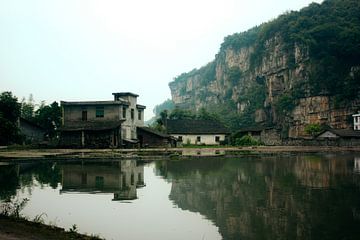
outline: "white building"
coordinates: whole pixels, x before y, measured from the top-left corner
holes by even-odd
[[[174,137],[180,142],[184,144],[201,145],[218,145],[225,140],[225,137],[229,134],[229,130],[227,129],[219,123],[215,121],[209,120],[194,120],[184,119],[182,120],[167,120],[166,124],[167,132],[170,136]]]

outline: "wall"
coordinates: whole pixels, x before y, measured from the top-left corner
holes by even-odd
[[[219,145],[220,143],[221,142],[225,140],[225,134],[216,134],[212,135],[208,134],[188,135],[174,134],[172,134],[170,135],[176,138],[177,138],[180,136],[182,136],[182,142],[183,144],[187,144],[190,139],[190,144],[195,144],[199,145],[203,144],[208,145]],[[219,136],[220,137],[220,141],[218,142],[215,141],[215,136]],[[201,137],[201,141],[199,142],[197,142],[197,137],[199,136]]]
[[[137,137],[137,131],[136,127],[139,126],[144,126],[144,111],[142,110],[141,109],[142,113],[141,120],[138,119],[138,110],[136,106],[137,104],[137,97],[129,96],[125,97],[122,98],[130,102],[129,106],[126,109],[126,117],[125,121],[122,125],[122,137],[126,139],[136,139]],[[131,115],[131,109],[134,109],[134,117],[132,120]]]

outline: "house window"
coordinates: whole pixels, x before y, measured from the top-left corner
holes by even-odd
[[[104,116],[104,107],[96,107],[96,118],[103,118]]]
[[[197,136],[197,142],[201,142],[201,137],[199,136]]]
[[[178,141],[182,142],[183,141],[183,137],[181,136],[179,136],[178,139]]]
[[[141,120],[142,116],[141,118],[142,112],[141,110],[138,110],[138,120]]]
[[[88,111],[84,110],[82,112],[82,121],[87,121],[87,112]]]
[[[122,115],[125,120],[126,117],[126,107],[123,107],[122,110]]]
[[[220,137],[219,136],[215,136],[215,142],[220,142]]]
[[[134,109],[131,109],[131,119],[134,120]]]

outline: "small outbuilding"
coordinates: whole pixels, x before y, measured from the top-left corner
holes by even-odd
[[[44,141],[46,132],[46,130],[40,126],[24,118],[20,117],[19,120],[19,128],[20,132],[25,138],[25,143],[31,143],[29,144],[39,143],[43,141]]]
[[[355,131],[351,129],[329,129],[324,131],[317,136],[318,139],[337,139],[341,138],[348,139],[354,138],[355,139],[360,139],[360,131]]]
[[[176,139],[165,133],[160,132],[148,127],[138,127],[137,130],[137,134],[138,134],[137,138],[139,139],[140,147],[176,147]]]

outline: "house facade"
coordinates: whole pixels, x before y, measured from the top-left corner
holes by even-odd
[[[60,145],[67,147],[96,147],[100,148],[115,147],[120,147],[126,144],[135,144],[137,141],[137,126],[144,126],[144,112],[145,106],[137,104],[137,99],[138,95],[127,92],[122,92],[118,93],[113,93],[114,100],[110,101],[87,101],[73,102],[61,101],[62,113],[62,121]]]
[[[194,120],[184,119],[182,120],[166,120],[166,125],[167,133],[172,136],[176,138],[178,142],[182,142],[183,144],[206,145],[219,145],[224,142],[226,137],[229,133],[229,130],[219,123],[215,121],[209,120]]]

